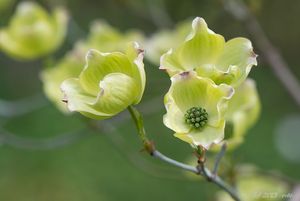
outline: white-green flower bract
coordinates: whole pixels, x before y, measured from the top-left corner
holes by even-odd
[[[7,27],[0,30],[0,50],[13,57],[20,59],[35,59],[39,57],[50,53],[54,51],[62,42],[65,36],[67,28],[67,15],[66,11],[60,8],[55,9],[51,15],[48,14],[47,11],[37,4],[33,2],[23,2],[18,5],[15,15],[12,18],[9,25]]]
[[[143,60],[144,53],[135,42],[125,53],[117,52],[107,53],[103,53],[93,49],[89,50],[86,57],[86,66],[80,74],[78,78],[71,78],[66,80],[62,83],[61,88],[65,96],[64,100],[67,104],[69,111],[76,111],[88,117],[95,119],[104,119],[113,116],[127,108],[130,105],[139,103],[142,97],[144,90],[146,81]]]
[[[256,56],[257,56],[253,51],[252,43],[247,38],[235,38],[226,42],[223,36],[215,33],[209,29],[204,19],[199,17],[193,19],[191,32],[183,43],[174,49],[171,49],[161,57],[160,65],[160,69],[166,69],[170,76],[175,74],[187,71],[195,70],[200,77],[208,77],[213,80],[216,84],[225,83],[236,86],[244,81],[249,73],[253,65],[257,65]]]
[[[237,89],[236,87],[235,93],[231,99],[228,104],[228,108],[225,116],[226,124],[225,134],[225,138],[227,145],[227,150],[232,150],[242,143],[244,140],[244,136],[247,132],[255,123],[259,117],[260,111],[261,106],[259,96],[256,88],[256,84],[254,80],[247,78]],[[218,151],[221,147],[217,145],[218,146],[214,146],[212,150]]]
[[[224,133],[225,121],[224,116],[227,108],[227,104],[234,92],[234,90],[231,86],[224,84],[217,85],[210,79],[197,76],[196,72],[192,71],[178,74],[171,78],[172,83],[170,88],[164,99],[165,105],[167,112],[164,116],[163,121],[166,126],[175,132],[174,136],[184,141],[189,143],[193,146],[200,145],[208,150],[212,144],[220,142],[224,137]],[[185,115],[188,110],[194,107],[200,107],[206,110],[208,115],[207,122],[204,126],[198,129],[190,126],[186,121]]]
[[[258,93],[256,87],[255,81],[249,78],[236,89],[236,91],[234,95],[230,101],[228,106],[228,110],[225,116],[225,118],[228,124],[232,124],[233,130],[232,137],[227,139],[228,143],[228,147],[237,145],[243,141],[243,137],[246,133],[249,128],[256,122],[259,116],[261,106]]]

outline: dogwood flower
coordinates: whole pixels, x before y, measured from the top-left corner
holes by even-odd
[[[66,79],[74,77],[78,77],[84,66],[84,54],[83,54],[75,49],[67,54],[66,56],[61,59],[58,63],[54,64],[54,67],[50,67],[43,69],[40,76],[43,83],[43,86],[44,92],[48,98],[50,100],[56,105],[59,110],[66,114],[70,112],[69,111],[66,106],[62,101],[63,95],[60,89],[60,86],[62,82]]]
[[[57,107],[61,111],[66,114],[71,112],[67,108],[65,104],[61,100],[63,95],[60,89],[60,86],[64,80],[74,77],[78,77],[83,68],[85,64],[85,56],[86,52],[90,49],[96,49],[102,52],[106,52],[117,51],[124,52],[128,46],[129,42],[134,40],[134,39],[142,42],[143,38],[142,34],[136,31],[132,30],[122,33],[117,30],[113,27],[106,23],[100,20],[98,20],[91,24],[89,36],[84,40],[80,41],[76,43],[74,48],[69,52],[61,59],[51,67],[43,69],[41,75],[41,79],[43,83],[44,91],[46,95]]]
[[[143,52],[136,43],[127,49],[126,53],[117,52],[105,53],[92,49],[86,54],[86,65],[80,74],[78,78],[71,78],[66,80],[62,83],[61,88],[65,96],[63,101],[67,103],[67,106],[70,111],[76,111],[87,117],[95,119],[105,119],[113,116],[124,110],[130,105],[139,103],[142,97],[144,90],[146,81],[143,62]]]
[[[47,11],[37,4],[33,2],[21,2],[18,6],[15,14],[7,27],[0,30],[0,49],[4,52],[13,57],[20,59],[35,59],[39,57],[50,53],[57,49],[62,42],[65,36],[67,28],[67,15],[64,9],[58,8],[53,11],[51,15],[48,14]]]
[[[197,76],[196,72],[192,71],[178,74],[171,78],[172,83],[168,92],[165,96],[164,102],[167,112],[164,116],[163,119],[164,124],[175,132],[174,136],[194,146],[200,145],[208,150],[213,143],[218,143],[224,138],[225,116],[225,112],[227,108],[227,104],[234,92],[234,90],[231,86],[224,84],[217,85],[210,79]]]
[[[90,32],[86,40],[82,41],[77,44],[81,49],[85,48],[86,50],[91,49],[96,49],[103,52],[121,51],[125,51],[127,46],[129,42],[134,41],[135,41],[141,45],[143,43],[144,39],[144,38],[143,34],[139,31],[134,29],[130,29],[124,32],[123,33],[118,30],[109,24],[102,20],[96,20],[91,24],[90,28]]]
[[[226,42],[223,36],[215,33],[209,29],[204,19],[197,17],[192,21],[192,30],[184,42],[177,47],[170,50],[161,57],[160,69],[164,69],[168,72],[170,76],[187,71],[195,70],[200,77],[207,77],[213,80],[216,84],[225,83],[233,86],[237,86],[245,80],[253,65],[257,65],[256,59],[256,55],[253,51],[252,43],[247,38],[235,38]]]

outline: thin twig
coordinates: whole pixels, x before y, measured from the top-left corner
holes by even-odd
[[[217,175],[218,168],[221,160],[225,154],[227,146],[226,142],[224,143],[223,144],[220,151],[217,155],[214,166],[212,174],[213,172],[213,175]]]
[[[201,175],[210,181],[218,186],[229,194],[234,200],[239,201],[241,200],[238,195],[235,189],[226,183],[218,176],[213,175],[211,172],[211,171],[204,167],[202,169],[179,162],[166,156],[157,150],[154,150],[151,155],[155,157],[172,165],[185,170],[188,171],[192,172],[198,175]]]
[[[255,44],[259,50],[262,56],[269,64],[274,73],[279,80],[289,93],[293,99],[294,99],[298,106],[300,106],[300,83],[291,71],[287,63],[281,55],[277,49],[271,42],[266,35],[255,16],[251,13],[247,6],[240,0],[223,0],[223,4],[225,9],[237,20],[243,23],[246,28],[251,36]]]
[[[199,166],[198,164],[197,168],[202,175],[209,181],[213,181],[212,180],[209,175],[207,171],[207,169],[204,164],[204,162],[199,162]]]
[[[177,167],[185,170],[188,171],[192,172],[196,174],[199,174],[199,170],[196,167],[192,166],[179,162],[164,155],[160,152],[158,150],[154,150],[151,155],[154,157],[159,158],[159,159],[164,161]]]
[[[214,183],[229,194],[233,199],[237,201],[241,201],[241,200],[238,194],[235,189],[225,182],[218,176],[213,175],[207,168],[204,168],[204,172],[205,170],[206,174],[208,177],[207,179],[213,183]]]
[[[97,127],[98,131],[102,131],[102,133],[106,136],[119,152],[127,158],[129,162],[143,172],[155,177],[160,178],[172,180],[182,181],[186,181],[188,177],[182,177],[182,175],[178,174],[178,171],[154,163],[148,160],[139,153],[132,149],[132,146],[129,145],[127,140],[124,137],[124,135],[120,135],[120,132],[117,126],[114,125],[110,122],[98,122]]]

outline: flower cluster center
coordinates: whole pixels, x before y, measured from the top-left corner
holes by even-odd
[[[188,109],[185,114],[185,122],[192,127],[197,129],[199,128],[203,128],[206,124],[208,120],[208,114],[204,108],[198,107],[193,107],[189,109]]]

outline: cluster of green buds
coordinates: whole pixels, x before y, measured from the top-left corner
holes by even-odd
[[[185,118],[185,122],[191,126],[192,127],[196,129],[202,128],[207,124],[208,120],[208,114],[205,109],[204,109],[200,107],[193,107],[186,111]]]

